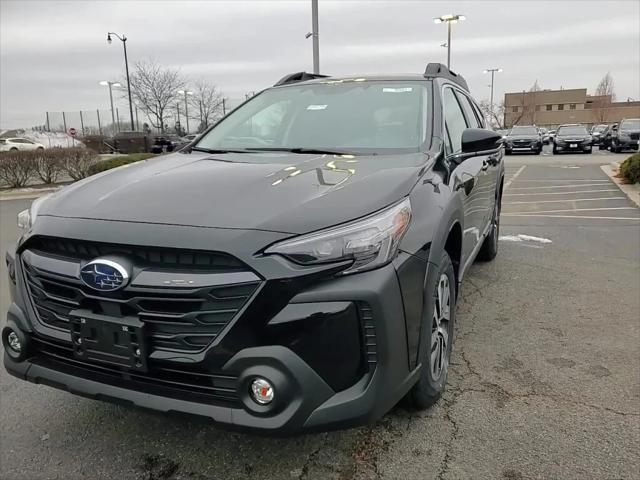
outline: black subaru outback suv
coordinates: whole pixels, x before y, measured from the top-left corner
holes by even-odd
[[[406,395],[417,408],[428,408],[441,396],[447,381],[459,284],[476,256],[489,261],[497,255],[503,171],[501,136],[489,129],[463,78],[439,64],[429,64],[423,75],[335,78],[299,73],[288,76],[235,109],[186,150],[96,175],[38,200],[18,217],[24,233],[7,257],[12,302],[2,334],[5,367],[13,376],[98,399],[118,401],[166,412],[181,412],[208,417],[224,425],[285,434],[319,429],[340,428],[375,421]]]

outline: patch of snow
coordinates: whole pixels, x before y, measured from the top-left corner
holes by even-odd
[[[520,242],[527,241],[540,243],[547,244],[552,243],[552,240],[546,238],[538,237],[522,234],[516,235],[510,235],[500,236],[499,239],[501,241],[505,241]]]

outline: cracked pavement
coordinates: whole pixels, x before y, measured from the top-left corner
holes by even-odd
[[[502,216],[501,235],[523,234],[552,239],[552,244],[502,241],[496,261],[473,265],[459,295],[456,334],[446,394],[433,408],[418,413],[399,405],[374,425],[351,430],[275,439],[224,431],[192,418],[177,418],[84,399],[54,389],[22,382],[1,371],[0,412],[1,434],[0,477],[8,479],[130,479],[134,480],[227,479],[450,479],[489,478],[513,480],[546,478],[581,479],[636,478],[640,469],[640,221]],[[598,165],[609,162],[611,155],[506,158],[508,179],[526,165],[508,189],[512,192],[527,185],[548,185],[592,179],[607,180]],[[3,250],[15,236],[15,214],[27,204],[26,200],[0,202],[0,233]],[[1,299],[3,316],[8,304],[3,263]],[[505,197],[504,213],[522,211]],[[640,210],[627,209],[622,217],[640,216]],[[577,201],[569,195],[565,209],[575,209]],[[539,209],[536,193],[531,193],[531,209]]]

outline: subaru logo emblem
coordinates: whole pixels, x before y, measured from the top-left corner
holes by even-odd
[[[81,270],[80,273],[81,280],[89,287],[93,289],[105,292],[114,291],[125,286],[129,279],[129,275],[125,267],[114,261],[106,259],[96,259],[86,264]]]

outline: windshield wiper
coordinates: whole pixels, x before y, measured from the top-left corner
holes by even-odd
[[[305,148],[301,147],[293,148],[267,147],[257,147],[255,148],[248,148],[247,150],[253,151],[278,152],[287,152],[297,154],[323,154],[346,155],[357,155],[355,153],[328,149],[314,148]]]
[[[247,150],[243,150],[225,149],[213,149],[198,147],[192,147],[191,150],[194,151],[209,153],[214,154],[238,153],[251,153]]]

